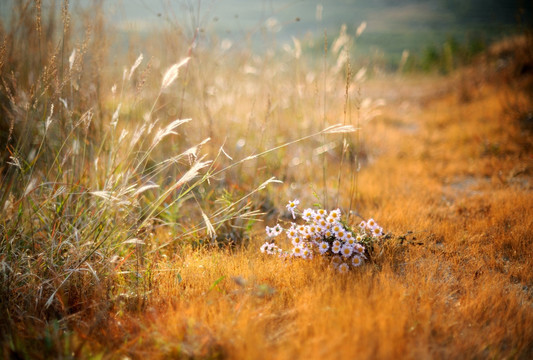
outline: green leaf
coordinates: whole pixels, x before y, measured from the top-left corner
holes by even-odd
[[[225,274],[224,276],[222,276],[216,280],[214,282],[208,290],[208,292],[209,292],[217,287],[217,286],[220,282],[226,278]]]

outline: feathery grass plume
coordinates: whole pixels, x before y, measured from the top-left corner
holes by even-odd
[[[150,208],[146,210],[146,215],[143,220],[139,226],[139,229],[144,227],[151,219],[157,212],[160,206],[174,191],[195,178],[199,173],[200,170],[206,167],[212,163],[212,161],[202,161],[204,157],[202,157],[194,163],[184,175],[176,182],[165,191],[151,204],[150,203]],[[171,201],[171,205],[172,204],[178,201],[190,191],[195,186],[191,186],[188,190],[184,191],[178,196]]]
[[[161,90],[165,89],[173,83],[178,76],[179,74],[179,69],[183,66],[187,64],[190,59],[190,57],[186,57],[186,58],[180,61],[180,62],[173,65],[167,70],[163,77],[162,83],[161,86]]]
[[[118,122],[120,110],[121,109],[122,103],[119,103],[115,111],[112,116],[112,119],[110,125],[114,127],[115,128]]]
[[[40,39],[42,36],[42,0],[35,0],[36,18],[36,27],[37,33]]]
[[[149,185],[145,185],[136,190],[133,194],[133,197],[135,197],[144,192],[151,189],[158,188],[160,187],[160,185],[154,184],[147,184]]]
[[[265,189],[268,184],[273,183],[283,183],[283,181],[279,180],[274,177],[272,177],[265,181],[257,187],[257,190],[261,190]]]
[[[213,161],[206,161],[202,162],[203,158],[202,158],[195,163],[194,163],[192,167],[170,188],[167,192],[171,191],[190,181],[199,174],[199,171],[204,168],[208,166]]]
[[[131,238],[133,239],[129,239],[122,242],[122,244],[132,244],[143,245],[146,243],[140,239],[136,238]]]
[[[317,4],[316,7],[315,13],[315,17],[316,21],[321,22],[323,17],[323,5],[321,4]]]
[[[331,50],[334,53],[338,53],[342,48],[346,47],[346,46],[350,40],[350,38],[347,33],[347,28],[346,24],[342,24],[339,34],[339,35],[332,45]]]
[[[298,39],[293,36],[291,37],[294,44],[294,56],[297,60],[298,59],[301,57],[302,51],[301,43]]]
[[[114,194],[114,193],[110,191],[100,190],[95,190],[97,191],[92,191],[88,193],[95,196],[96,196],[105,200],[105,201],[113,203],[115,205],[130,205],[131,203],[130,201],[122,199]]]
[[[71,71],[75,60],[76,58],[76,49],[74,48],[71,53],[68,60],[69,60],[69,70]]]
[[[54,110],[54,105],[52,102],[50,109],[50,113],[46,120],[45,125],[45,132],[47,131],[52,122],[52,118]]]
[[[335,124],[335,125],[330,126],[323,130],[323,133],[327,134],[344,133],[350,133],[359,130],[352,125]]]
[[[165,137],[169,135],[177,135],[177,133],[173,130],[175,129],[181,125],[188,122],[192,120],[192,119],[188,118],[190,119],[177,119],[172,122],[164,128],[158,130],[154,138],[152,143],[152,147],[154,147]]]
[[[119,144],[120,145],[125,138],[126,138],[129,133],[127,130],[123,129],[122,129],[121,133],[118,139],[117,144]]]
[[[366,74],[367,70],[367,68],[365,67],[361,67],[356,74],[354,78],[355,83],[356,82],[359,82],[363,80]]]
[[[143,60],[143,54],[141,53],[132,66],[127,77],[128,77],[128,81],[132,79],[131,78],[133,74],[137,68],[141,63]]]
[[[365,30],[367,26],[367,22],[365,21],[363,21],[358,27],[356,31],[356,37],[359,37]]]
[[[216,237],[216,232],[211,222],[203,210],[201,210],[201,214],[204,220],[204,222],[206,226],[208,234],[211,239],[215,239]]]

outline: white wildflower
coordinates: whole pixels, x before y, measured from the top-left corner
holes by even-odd
[[[294,220],[295,218],[295,211],[297,206],[300,202],[299,200],[295,199],[296,200],[289,201],[289,202],[286,206],[289,211],[289,213],[290,211]]]
[[[354,246],[354,250],[358,253],[362,255],[363,254],[365,250],[364,246],[363,246],[360,244],[355,244]]]
[[[296,257],[301,257],[303,254],[303,248],[300,246],[295,246],[292,251],[292,255]]]
[[[306,208],[302,214],[302,218],[306,221],[308,222],[312,221],[313,217],[314,217],[315,213],[312,209],[308,208],[307,209]]]
[[[362,257],[355,255],[352,259],[352,264],[354,267],[358,267],[358,266],[362,265],[363,261]]]
[[[297,237],[298,237],[298,232],[294,225],[286,231],[286,234],[289,239],[293,239]]]
[[[353,251],[353,248],[350,246],[345,245],[341,248],[341,252],[342,256],[346,258],[351,256]]]
[[[328,242],[324,241],[321,241],[319,245],[319,251],[322,255],[323,254],[329,249],[329,245]]]
[[[265,253],[270,244],[267,242],[265,242],[261,247],[260,249],[261,253]]]
[[[331,230],[335,233],[337,233],[343,230],[342,225],[338,224],[336,224],[332,226]]]
[[[340,252],[341,250],[341,249],[340,245],[333,245],[332,248],[332,252],[336,254]]]
[[[341,273],[346,273],[349,269],[349,268],[348,264],[347,264],[343,262],[344,263],[341,263],[338,267],[338,271]]]
[[[382,228],[378,226],[377,226],[372,229],[372,235],[375,237],[379,237],[383,235]]]
[[[299,237],[294,237],[296,238],[292,238],[291,243],[295,246],[300,246],[303,242],[301,238]]]
[[[328,216],[333,218],[337,221],[339,221],[341,217],[341,212],[339,208],[336,209],[331,211],[330,212]]]

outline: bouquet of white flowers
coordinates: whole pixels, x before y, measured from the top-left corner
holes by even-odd
[[[268,239],[261,247],[261,252],[270,255],[289,256],[309,259],[316,255],[331,257],[332,264],[341,272],[346,272],[352,267],[362,266],[366,258],[364,246],[370,244],[375,240],[383,236],[383,230],[374,219],[360,222],[358,230],[354,230],[342,222],[340,209],[331,210],[306,208],[301,214],[298,210],[299,200],[292,200],[286,206],[295,221],[298,213],[304,222],[300,224],[291,221],[289,227],[285,230],[279,223],[273,227],[266,226],[266,231]],[[293,245],[292,251],[284,251],[275,244],[275,240],[284,230],[287,237]]]

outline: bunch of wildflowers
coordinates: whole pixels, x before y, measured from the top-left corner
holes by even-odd
[[[301,215],[303,223],[290,222],[290,226],[285,230],[278,224],[273,227],[265,227],[268,239],[261,248],[261,252],[273,255],[299,257],[305,259],[310,259],[316,255],[329,257],[333,266],[341,272],[346,272],[352,267],[357,267],[363,264],[366,257],[365,253],[366,249],[365,245],[369,245],[375,240],[383,235],[383,230],[374,219],[361,222],[356,232],[341,221],[342,215],[340,208],[332,210],[305,208],[301,214],[298,210],[299,200],[291,200],[286,206],[294,220],[297,214]],[[275,243],[275,238],[281,235],[284,230],[293,247],[290,251],[283,252]]]
[[[269,255],[280,254],[282,253],[282,250],[273,243],[271,243],[265,242],[261,247],[260,249],[261,253],[265,253]]]

